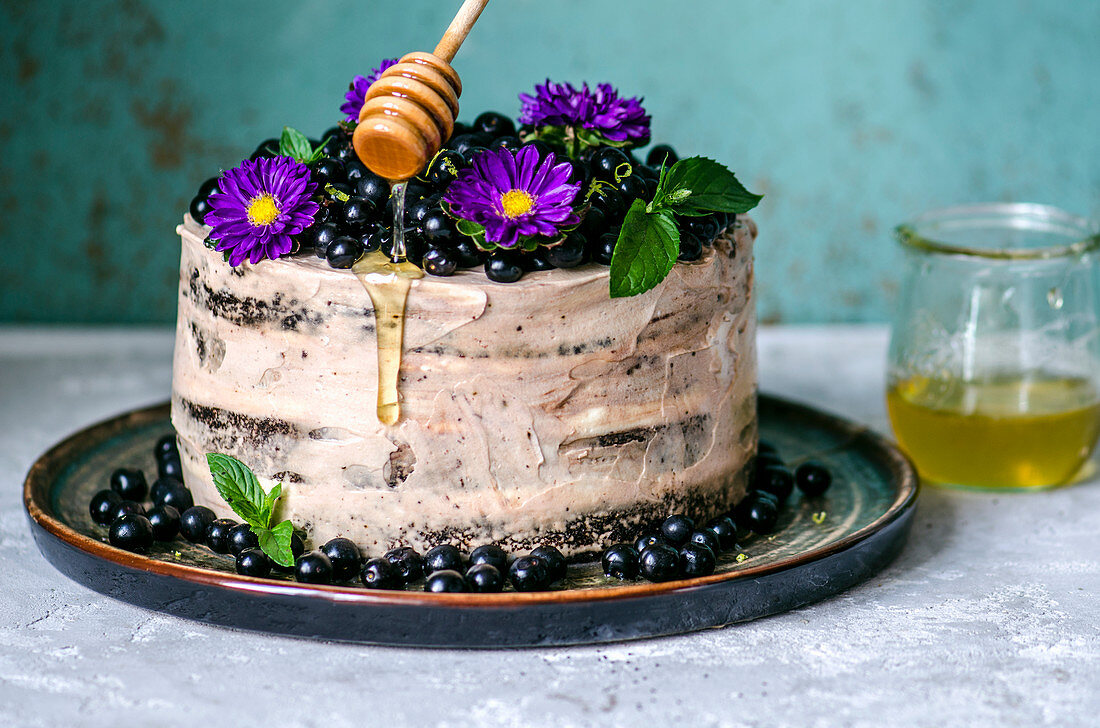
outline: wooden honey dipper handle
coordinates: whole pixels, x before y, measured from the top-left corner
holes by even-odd
[[[432,54],[448,63],[451,62],[488,2],[488,0],[466,0],[460,8]]]

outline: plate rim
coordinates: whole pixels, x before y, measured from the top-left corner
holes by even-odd
[[[105,441],[127,429],[147,425],[170,414],[170,401],[133,409],[86,426],[52,446],[36,459],[25,478],[23,493],[24,509],[32,523],[66,544],[86,554],[127,568],[196,584],[245,594],[299,597],[344,604],[353,603],[368,606],[507,608],[530,605],[556,605],[650,598],[661,595],[673,595],[724,582],[758,578],[819,561],[849,549],[883,530],[911,510],[919,492],[919,478],[911,461],[888,439],[866,426],[803,403],[760,392],[758,406],[784,409],[848,436],[848,444],[863,438],[894,477],[897,492],[892,503],[882,515],[858,530],[834,542],[773,562],[700,577],[656,583],[630,582],[593,588],[487,594],[373,590],[357,586],[301,584],[297,582],[256,578],[183,564],[125,551],[85,535],[65,524],[52,511],[49,486],[76,453]]]

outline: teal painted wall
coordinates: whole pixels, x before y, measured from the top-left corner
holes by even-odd
[[[757,258],[761,317],[767,321],[803,322],[885,320],[897,287],[899,258],[889,235],[892,225],[925,208],[962,201],[1025,200],[1057,204],[1077,213],[1100,215],[1100,2],[997,0],[769,0],[554,0],[494,0],[455,62],[465,84],[464,109],[518,112],[517,94],[541,79],[611,81],[628,94],[645,94],[656,140],[670,142],[684,153],[706,153],[728,164],[766,200],[756,214],[761,230]],[[335,121],[347,81],[384,57],[433,46],[458,0],[240,2],[119,0],[0,1],[0,322],[168,322],[174,316],[177,245],[174,229],[197,185],[288,123],[314,135]]]

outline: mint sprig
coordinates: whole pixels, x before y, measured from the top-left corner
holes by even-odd
[[[275,506],[282,493],[282,484],[278,483],[266,493],[253,472],[242,462],[231,456],[209,452],[206,457],[216,489],[232,510],[246,522],[257,536],[261,550],[274,561],[284,567],[294,566],[294,560],[291,544],[293,527],[289,519],[272,526]]]
[[[322,149],[328,139],[323,140],[315,148],[311,145],[307,137],[299,131],[289,126],[285,126],[280,137],[279,148],[279,155],[291,157],[301,163],[309,164],[318,160],[324,155]]]
[[[625,217],[612,257],[610,273],[610,297],[615,298],[638,295],[658,285],[670,272],[679,254],[680,238],[675,216],[703,216],[713,212],[744,213],[754,208],[763,197],[748,191],[726,167],[705,157],[693,157],[677,161],[671,168],[662,167],[657,188],[653,198],[648,204],[636,199]]]

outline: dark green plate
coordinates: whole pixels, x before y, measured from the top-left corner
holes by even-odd
[[[128,413],[78,432],[41,456],[26,478],[24,500],[38,546],[49,561],[68,577],[109,596],[151,609],[219,625],[311,638],[391,645],[478,647],[595,643],[685,632],[767,616],[825,598],[864,580],[886,565],[901,550],[909,530],[919,480],[907,458],[881,436],[853,423],[782,399],[760,396],[761,437],[775,444],[792,467],[811,457],[826,464],[834,474],[834,486],[820,499],[791,498],[774,534],[747,538],[738,551],[721,554],[715,575],[658,584],[607,579],[597,563],[573,565],[560,587],[548,592],[490,594],[430,594],[413,587],[403,592],[371,591],[351,585],[325,587],[300,584],[284,579],[255,579],[236,575],[232,559],[179,539],[139,556],[110,546],[104,528],[92,523],[86,506],[94,492],[106,486],[111,471],[123,464],[156,472],[151,449],[156,439],[171,431],[166,404]]]

